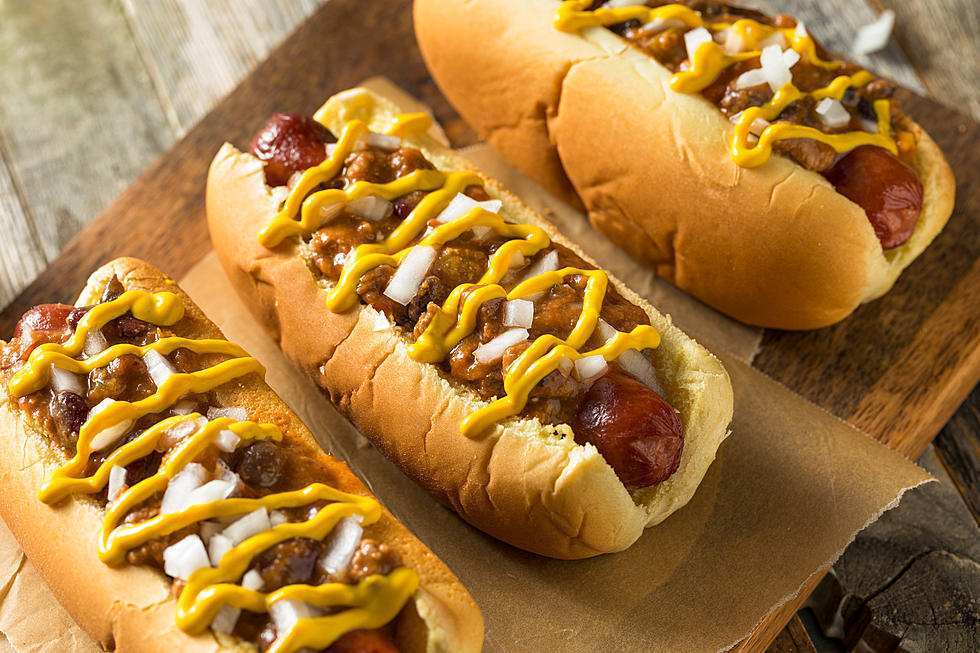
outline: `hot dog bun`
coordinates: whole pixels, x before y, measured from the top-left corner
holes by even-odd
[[[378,448],[435,497],[479,529],[523,549],[558,558],[580,558],[626,549],[647,527],[659,523],[691,498],[725,436],[732,411],[732,391],[726,372],[715,358],[614,277],[610,280],[623,295],[644,310],[663,338],[655,359],[671,405],[680,412],[686,435],[679,469],[666,482],[630,493],[592,445],[581,446],[532,420],[511,418],[473,438],[460,434],[460,420],[487,404],[467,389],[443,376],[435,365],[418,363],[407,355],[407,338],[395,329],[375,330],[375,309],[364,305],[340,314],[329,311],[324,300],[331,284],[316,279],[308,264],[309,248],[293,237],[271,250],[257,243],[257,234],[276,215],[277,203],[265,181],[262,162],[226,143],[212,162],[207,185],[207,217],[214,246],[227,273],[247,305],[278,340],[285,354],[334,401]],[[357,117],[375,131],[385,131],[398,111],[392,103],[360,88],[331,97],[318,115],[336,133],[349,119]],[[585,256],[516,198],[486,178],[486,192],[503,202],[502,216],[543,227],[554,240]],[[459,157],[422,134],[403,137],[407,144],[418,148],[440,170],[469,169]]]
[[[127,565],[109,567],[100,560],[96,551],[105,510],[82,495],[70,497],[50,506],[38,500],[38,488],[65,459],[64,454],[7,398],[0,406],[0,475],[4,490],[0,499],[0,512],[33,564],[74,619],[106,650],[135,651],[255,651],[240,640],[210,632],[192,638],[175,626],[176,603],[166,576],[152,567]],[[484,627],[478,607],[449,569],[385,509],[380,519],[369,527],[372,537],[389,544],[420,577],[420,587],[397,618],[397,641],[401,651],[480,651]],[[318,479],[345,492],[371,496],[366,488],[343,463],[323,452],[307,428],[255,373],[213,390],[221,405],[243,406],[253,420],[278,424],[284,434],[283,445],[290,464],[318,465]],[[179,295],[185,307],[184,317],[172,328],[175,333],[194,339],[223,337],[220,332],[179,288],[161,272],[141,260],[121,258],[104,265],[91,276],[76,305],[96,304],[103,289],[114,274],[127,290],[169,291]]]
[[[951,170],[933,140],[915,124],[904,125],[919,139],[912,165],[924,187],[923,209],[912,237],[901,246],[884,252],[862,208],[836,191],[824,177],[778,155],[756,168],[739,168],[728,151],[734,127],[707,99],[670,90],[671,71],[606,28],[588,27],[579,34],[558,31],[553,22],[558,0],[502,0],[462,3],[445,0],[415,0],[415,27],[420,47],[434,79],[462,116],[511,162],[557,196],[573,204],[584,203],[596,228],[666,279],[723,312],[749,324],[786,329],[812,329],[840,321],[861,304],[881,296],[942,229],[951,213],[955,188]]]

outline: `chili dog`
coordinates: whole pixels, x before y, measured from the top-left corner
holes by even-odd
[[[4,400],[0,409],[0,466],[3,482],[0,512],[30,559],[77,622],[108,651],[229,651],[390,653],[416,651],[479,651],[482,640],[482,618],[473,600],[443,563],[385,510],[343,463],[324,453],[303,424],[262,381],[263,367],[235,344],[229,343],[172,280],[142,261],[120,258],[94,272],[76,305],[40,304],[23,315],[9,343],[0,343],[0,371]]]
[[[256,135],[247,154],[226,143],[212,162],[207,185],[207,217],[215,249],[234,286],[295,364],[310,377],[383,453],[431,494],[477,528],[521,548],[552,557],[580,558],[623,549],[690,499],[725,436],[732,409],[732,386],[718,361],[617,280],[603,272],[524,205],[425,135],[430,120],[423,114],[401,115],[390,102],[361,88],[334,95],[313,118],[278,114]]]
[[[838,322],[861,304],[881,296],[942,229],[951,212],[955,188],[952,173],[937,145],[892,99],[893,86],[854,65],[831,58],[800,23],[785,15],[775,17],[709,0],[681,4],[539,0],[489,0],[463,4],[440,0],[415,0],[415,28],[422,53],[440,88],[465,118],[517,167],[569,203],[585,206],[593,226],[660,275],[723,312],[749,324],[788,329],[811,329]]]

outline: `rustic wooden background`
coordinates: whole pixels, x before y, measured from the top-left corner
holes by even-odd
[[[0,310],[60,253],[61,249],[148,166],[325,0],[303,0],[289,3],[266,0],[89,0],[85,2],[0,0],[0,211]],[[851,648],[861,641],[876,650],[978,650],[980,586],[977,519],[980,509],[980,392],[975,390],[920,461],[943,481],[919,492],[860,536],[811,598],[812,611],[802,613],[810,632],[796,619],[776,638],[771,651],[836,650],[837,642],[824,639],[814,624],[819,621]],[[980,119],[977,35],[980,31],[980,12],[976,0],[934,0],[834,1],[770,0],[768,7],[800,17],[830,48],[849,55],[857,26],[871,21],[886,6],[897,13],[896,37],[885,51],[855,60],[911,88]]]

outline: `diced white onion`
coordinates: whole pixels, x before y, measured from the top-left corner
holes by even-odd
[[[501,357],[508,348],[527,339],[529,335],[528,329],[522,328],[514,328],[502,333],[489,341],[478,346],[474,352],[474,357],[478,363],[489,363]]]
[[[203,543],[198,535],[192,534],[165,549],[163,553],[165,573],[172,577],[187,580],[192,573],[198,569],[210,566],[207,552],[204,547]]]
[[[236,433],[228,429],[223,429],[215,436],[214,443],[219,450],[230,453],[235,451],[241,439]]]
[[[279,208],[287,199],[290,193],[289,189],[284,186],[274,186],[269,189],[269,194],[273,202],[275,207]]]
[[[863,118],[858,118],[864,130],[870,133],[878,133],[879,130],[877,122]]]
[[[325,541],[325,552],[319,560],[319,565],[327,572],[335,575],[347,569],[356,550],[360,543],[363,532],[360,514],[340,519]]]
[[[382,197],[373,195],[370,195],[352,200],[348,203],[347,207],[350,212],[372,222],[376,222],[382,220],[390,214],[393,206],[391,202]]]
[[[242,407],[237,406],[229,407],[223,407],[209,406],[206,417],[210,420],[214,420],[227,417],[239,422],[248,420],[247,411]]]
[[[213,477],[230,483],[237,488],[241,480],[239,476],[222,460],[219,457]]]
[[[210,627],[214,632],[226,634],[231,634],[240,616],[241,610],[230,605],[224,605],[218,611],[212,621]]]
[[[236,545],[242,542],[252,536],[270,529],[271,527],[267,509],[262,507],[242,517],[227,527],[221,534],[227,537]]]
[[[84,395],[85,391],[78,376],[70,371],[60,368],[52,363],[50,374],[51,384],[52,388],[56,394],[66,391],[80,395]]]
[[[840,101],[830,97],[819,100],[815,108],[816,112],[820,115],[822,120],[827,127],[835,129],[847,126],[850,122],[851,118],[850,114]]]
[[[147,368],[149,374],[158,388],[173,374],[177,372],[169,361],[161,354],[155,350],[151,349],[143,355],[143,361]]]
[[[275,527],[288,522],[288,519],[284,513],[278,510],[271,510],[269,516],[271,527]]]
[[[503,325],[513,327],[524,327],[529,328],[532,326],[534,314],[534,303],[530,301],[522,299],[513,299],[505,302],[504,306]]]
[[[559,269],[559,262],[557,250],[553,250],[540,259],[523,275],[522,280],[523,281],[551,272],[555,271]]]
[[[189,399],[183,399],[171,408],[171,412],[176,415],[187,415],[194,411],[197,407],[196,401]]]
[[[855,43],[854,50],[859,54],[869,54],[883,49],[887,44],[894,25],[895,15],[893,11],[889,10],[885,10],[876,21],[859,29]]]
[[[382,149],[391,151],[396,150],[401,147],[401,138],[397,136],[386,134],[380,134],[372,132],[368,132],[360,137],[360,140],[368,145]]]
[[[600,317],[597,322],[597,326],[600,336],[607,342],[617,335],[618,330]]]
[[[200,523],[200,536],[204,542],[209,542],[212,537],[223,530],[223,526],[219,523],[212,521],[206,521]]]
[[[328,158],[332,156],[335,152],[338,146],[338,143],[325,143],[325,153]]]
[[[483,240],[493,232],[492,228],[482,225],[476,225],[471,228],[474,236],[477,240]]]
[[[787,49],[782,52],[783,61],[788,68],[792,68],[794,65],[800,61],[800,57],[799,53],[792,49]]]
[[[796,27],[794,31],[795,36],[799,38],[805,38],[809,36],[808,32],[803,22],[804,21],[798,21]]]
[[[342,214],[344,206],[344,203],[336,202],[322,206],[320,207],[320,226],[324,225],[330,222],[335,218]]]
[[[731,55],[741,53],[746,47],[745,42],[741,34],[737,31],[731,28],[727,28],[718,34],[724,34],[724,39],[722,43],[722,48],[725,53]]]
[[[207,472],[203,466],[197,463],[189,463],[170,479],[160,506],[160,514],[169,514],[181,511],[189,505],[189,499],[192,492],[203,485],[208,477]]]
[[[215,479],[191,491],[187,498],[185,508],[191,506],[205,504],[225,499],[231,496],[235,490],[238,484],[227,480]]]
[[[771,123],[761,118],[755,118],[752,122],[749,128],[749,132],[756,136],[760,136],[764,131],[765,129],[769,127]]]
[[[114,464],[109,473],[107,496],[107,501],[110,503],[116,500],[120,494],[124,489],[126,477],[126,468]]]
[[[573,361],[567,356],[563,356],[561,360],[559,361],[557,369],[562,375],[567,377],[570,373],[574,366]]]
[[[376,316],[372,327],[374,332],[386,330],[391,328],[391,324],[384,313],[379,311]]]
[[[512,270],[525,266],[526,260],[523,254],[520,250],[515,250],[513,255],[509,264],[509,269]]]
[[[705,27],[699,27],[689,31],[684,34],[684,39],[689,61],[694,61],[696,51],[702,44],[714,41],[711,34]]]
[[[681,20],[668,18],[667,19],[659,17],[641,26],[642,30],[652,34],[656,34],[672,28],[683,28],[685,25]]]
[[[623,8],[627,7],[643,5],[644,4],[642,0],[609,0],[604,4],[603,8]]]
[[[303,171],[296,171],[288,178],[287,183],[287,188],[290,192],[298,185],[301,180],[303,175]]]
[[[480,208],[496,214],[500,211],[503,203],[499,200],[476,201],[463,193],[457,193],[446,208],[441,211],[435,219],[441,223],[447,223],[464,215],[473,209]]]
[[[168,450],[206,425],[208,421],[203,417],[197,417],[193,419],[185,419],[178,422],[167,429],[162,435],[158,444],[158,450],[164,451]]]
[[[276,643],[285,637],[297,622],[301,619],[307,619],[312,617],[317,613],[312,606],[304,602],[294,599],[281,599],[269,606],[268,611],[275,624],[278,635]],[[275,642],[272,647],[275,648]]]
[[[436,248],[429,246],[414,246],[402,261],[385,290],[383,294],[400,304],[405,305],[413,298],[436,256],[437,252]]]
[[[792,74],[783,55],[783,51],[781,47],[777,45],[770,45],[762,49],[760,57],[761,69],[769,85],[773,92],[777,91],[784,85],[792,80]]]
[[[749,70],[741,74],[736,80],[735,86],[736,90],[741,90],[761,85],[767,83],[767,78],[764,72],[761,68]]]
[[[580,380],[586,380],[605,372],[608,366],[603,356],[598,354],[578,358],[575,362],[575,370]]]
[[[100,451],[112,445],[121,437],[127,433],[135,421],[131,419],[126,419],[98,433],[92,438],[91,445],[92,449],[96,451]],[[89,420],[96,415],[102,412],[116,402],[109,398],[105,398],[90,411]]]
[[[264,581],[260,573],[257,570],[253,569],[245,573],[242,579],[241,584],[242,587],[248,590],[255,591],[260,591],[264,586]]]
[[[234,544],[230,538],[220,533],[211,536],[208,545],[208,553],[210,562],[212,566],[217,567],[225,554],[233,548]]]
[[[95,356],[107,348],[108,344],[100,329],[92,328],[87,333],[83,347],[83,351],[85,358],[90,358]]]
[[[771,45],[776,45],[780,47],[780,49],[786,49],[789,45],[786,38],[782,32],[776,31],[768,37],[757,44],[756,49],[761,50]]]
[[[641,382],[652,390],[663,396],[664,392],[663,388],[659,381],[654,368],[645,355],[634,349],[628,349],[621,354],[617,359],[623,369],[635,377]]]

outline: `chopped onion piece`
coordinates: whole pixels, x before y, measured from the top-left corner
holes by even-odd
[[[530,279],[559,269],[559,262],[557,250],[552,250],[536,262],[522,277],[522,282]]]
[[[563,376],[567,377],[570,373],[574,366],[573,361],[567,356],[563,356],[558,365],[557,369]]]
[[[170,362],[161,354],[155,350],[149,349],[143,356],[143,360],[149,374],[158,388],[172,375],[176,373],[176,370]]]
[[[228,429],[222,429],[214,439],[214,444],[219,450],[230,453],[235,451],[241,439],[236,433]]]
[[[211,566],[218,567],[223,556],[234,547],[232,540],[225,535],[219,533],[211,536],[207,549]]]
[[[209,542],[212,537],[223,530],[223,526],[217,522],[211,521],[206,521],[200,523],[200,532],[199,534],[203,541]]]
[[[107,501],[110,503],[116,500],[121,493],[125,488],[126,472],[125,468],[114,464],[109,473],[107,496]]]
[[[794,65],[800,61],[800,57],[799,53],[792,49],[787,49],[782,52],[783,61],[788,68],[792,68]]]
[[[731,55],[741,53],[746,48],[744,40],[740,33],[731,28],[727,28],[719,34],[724,34],[724,40],[722,44],[722,48],[725,53]]]
[[[325,147],[325,151],[327,158],[332,157],[338,147],[338,143],[326,143],[324,147]]]
[[[274,186],[269,189],[269,194],[273,202],[275,207],[279,208],[287,199],[290,193],[289,189],[284,186]]]
[[[363,530],[361,524],[362,518],[359,514],[340,519],[325,541],[325,552],[318,562],[322,569],[331,574],[335,575],[347,569],[355,552],[361,541]]]
[[[513,255],[509,264],[509,269],[512,270],[525,266],[526,260],[523,254],[520,250],[515,250]]]
[[[851,118],[850,114],[840,101],[829,97],[823,99],[818,102],[815,108],[816,112],[820,115],[822,120],[827,127],[835,129],[847,126],[850,122]]]
[[[626,372],[632,375],[649,388],[662,396],[665,394],[662,386],[659,381],[654,368],[645,355],[634,349],[629,349],[621,353],[617,360]]]
[[[642,30],[651,34],[655,34],[674,28],[682,28],[685,26],[683,22],[677,19],[666,18],[668,19],[658,17],[653,20],[641,26]]]
[[[208,421],[203,417],[196,417],[196,418],[182,420],[167,429],[162,435],[157,447],[160,450],[168,450],[206,425]]]
[[[769,45],[763,49],[760,56],[761,68],[766,80],[773,92],[777,91],[784,85],[792,80],[792,74],[783,56],[783,51],[781,47],[777,45]]]
[[[187,503],[185,507],[209,503],[222,500],[231,496],[237,487],[237,484],[227,480],[215,479],[191,491],[187,497]]]
[[[855,42],[854,49],[858,54],[869,54],[883,49],[887,44],[894,26],[895,14],[890,10],[885,10],[876,21],[860,28]]]
[[[608,0],[602,8],[623,8],[627,7],[643,5],[644,4],[642,0]]]
[[[92,358],[107,348],[108,344],[100,329],[92,328],[87,332],[83,347],[84,358]]]
[[[803,22],[804,21],[798,21],[796,27],[794,31],[795,36],[799,38],[805,38],[809,36],[808,32]]]
[[[762,68],[748,70],[737,78],[735,87],[737,91],[761,85],[767,83],[767,79]]]
[[[385,290],[382,294],[405,306],[415,295],[418,291],[419,287],[436,256],[437,252],[436,248],[429,246],[415,246],[408,253],[402,261]]]
[[[401,138],[397,136],[386,134],[381,134],[369,132],[361,136],[359,140],[370,146],[391,151],[398,150],[401,146]]]
[[[786,38],[782,32],[776,31],[768,37],[757,44],[756,49],[761,50],[771,45],[776,45],[785,50],[789,45]]]
[[[504,307],[503,325],[513,327],[524,327],[529,328],[532,326],[534,314],[534,303],[530,301],[522,299],[513,299],[505,302]]]
[[[277,642],[287,635],[296,623],[301,619],[312,618],[319,611],[315,612],[312,606],[304,602],[294,599],[281,599],[269,605],[268,610],[275,624],[278,635],[276,641]],[[277,647],[274,642],[273,648]]]
[[[701,45],[714,41],[711,34],[705,27],[699,27],[685,33],[684,38],[688,59],[693,62],[695,57],[695,53]]]
[[[329,204],[325,205],[320,208],[320,226],[325,225],[340,215],[343,211],[344,205],[339,202]]]
[[[260,591],[264,586],[264,581],[260,573],[257,570],[253,569],[245,573],[241,582],[241,586],[246,589],[253,591]]]
[[[457,193],[446,208],[441,211],[435,219],[441,223],[447,223],[456,219],[477,208],[481,208],[495,214],[499,213],[503,203],[499,200],[476,201],[463,193]]]
[[[223,605],[216,614],[211,623],[210,627],[214,632],[231,635],[232,632],[241,614],[241,610],[230,605]]]
[[[224,461],[219,458],[214,475],[214,477],[220,480],[228,482],[237,488],[241,480],[238,474],[235,473]]]
[[[574,363],[576,372],[580,380],[586,380],[605,372],[608,366],[603,356],[598,354],[578,358]]]
[[[236,545],[242,542],[252,536],[270,529],[271,527],[267,509],[262,507],[242,517],[227,527],[222,534],[230,539]]]
[[[222,407],[210,406],[207,412],[207,419],[212,420],[227,417],[239,422],[246,421],[248,417],[246,410],[242,407]]]
[[[287,187],[290,192],[298,185],[301,180],[303,175],[303,171],[296,171],[288,178],[287,183]]]
[[[749,130],[753,135],[759,136],[769,127],[771,123],[761,118],[755,118],[751,124]]]
[[[51,386],[56,394],[66,391],[80,395],[84,395],[85,391],[78,376],[70,371],[60,368],[52,363],[50,371]]]
[[[369,195],[350,201],[347,206],[348,210],[352,213],[372,222],[377,222],[388,216],[391,212],[393,206],[391,202],[382,197],[373,195]]]
[[[288,519],[284,513],[278,510],[271,510],[269,516],[271,527],[275,527],[288,522]]]
[[[605,340],[607,342],[617,335],[619,331],[603,319],[599,317],[597,324],[599,333]]]
[[[91,443],[92,450],[100,451],[112,445],[121,437],[128,432],[135,421],[131,419],[127,419],[107,428],[93,436]],[[91,409],[88,420],[90,420],[96,415],[104,411],[116,402],[109,398],[105,398],[101,402]]]
[[[175,415],[187,415],[193,412],[197,407],[196,401],[189,399],[183,399],[171,408],[171,412]]]
[[[386,330],[392,326],[384,312],[379,311],[376,315],[374,321],[372,329],[376,332]]]
[[[198,569],[210,566],[209,559],[203,543],[198,535],[194,534],[186,537],[165,549],[163,553],[165,573],[172,577],[187,580],[192,573]]]
[[[181,511],[189,505],[189,499],[193,491],[202,486],[207,478],[207,472],[203,466],[197,463],[189,463],[170,479],[162,500],[160,508],[160,514],[169,514]]]
[[[474,358],[480,363],[489,363],[501,357],[508,348],[527,339],[529,335],[528,329],[522,328],[513,328],[502,333],[489,341],[478,346],[474,352]]]

